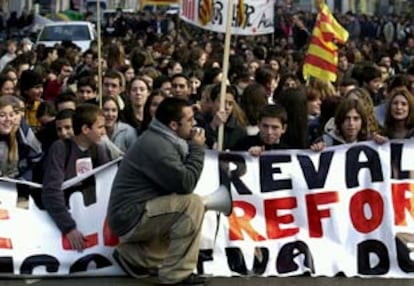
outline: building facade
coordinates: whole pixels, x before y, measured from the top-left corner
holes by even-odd
[[[405,11],[411,11],[412,7],[414,4],[414,0],[326,0],[326,2],[332,11],[336,11],[341,13],[345,13],[349,11],[368,14],[383,13],[396,13],[398,14]],[[308,0],[287,0],[283,1],[277,1],[279,2],[283,2],[298,6],[304,10],[315,10],[314,3],[316,1]]]
[[[325,0],[331,10],[341,13],[345,13],[349,11],[368,14],[383,13],[381,14],[392,13],[400,14],[401,12],[412,11],[414,14],[414,0]],[[68,9],[72,6],[83,6],[84,0],[0,0],[0,6],[7,17],[11,12],[15,11],[20,15],[23,10],[31,11],[36,3],[42,6],[49,6],[51,12],[58,12]],[[314,0],[275,0],[276,5],[285,5],[294,6],[302,10],[311,11],[315,11]],[[135,9],[139,0],[107,0],[107,6],[109,9],[113,9],[117,7],[121,7]]]

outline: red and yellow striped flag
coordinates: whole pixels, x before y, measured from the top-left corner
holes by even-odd
[[[237,16],[238,26],[243,28],[245,27],[247,23],[245,7],[244,2],[244,0],[239,0],[238,3]]]
[[[213,0],[200,0],[199,5],[198,13],[199,17],[199,21],[202,25],[206,25],[209,21],[210,22],[213,16]]]
[[[340,43],[342,44],[346,42],[349,36],[349,34],[346,29],[341,26],[333,16],[325,3],[321,1],[319,11],[313,31],[310,44],[306,54],[303,69],[303,75],[305,79],[309,79],[311,76],[321,80],[334,82],[337,78],[338,50],[336,43]]]

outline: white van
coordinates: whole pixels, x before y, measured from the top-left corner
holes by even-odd
[[[70,41],[80,47],[83,52],[89,49],[91,42],[96,39],[96,32],[93,26],[90,22],[84,21],[72,21],[68,22],[56,22],[50,23],[45,25],[39,33],[36,41],[36,45],[43,44],[47,47],[52,47],[59,43],[63,41]]]

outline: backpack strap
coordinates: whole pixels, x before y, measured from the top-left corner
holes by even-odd
[[[89,148],[89,152],[91,157],[93,168],[96,168],[98,164],[98,145],[94,144]]]

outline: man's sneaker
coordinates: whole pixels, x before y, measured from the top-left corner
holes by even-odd
[[[194,274],[190,274],[188,277],[181,281],[173,284],[166,284],[160,283],[159,285],[179,286],[189,286],[193,285],[196,286],[205,285],[207,284],[207,280],[205,277]]]
[[[120,267],[129,275],[134,278],[146,278],[150,276],[150,270],[144,267],[134,265],[130,263],[123,258],[122,257],[117,250],[114,250],[113,255],[113,257]]]

